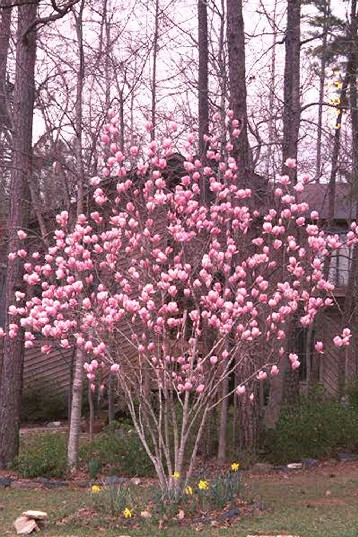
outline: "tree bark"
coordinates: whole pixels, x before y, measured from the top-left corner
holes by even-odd
[[[18,28],[16,52],[16,69],[14,95],[13,120],[13,167],[11,177],[10,210],[8,233],[9,235],[8,252],[16,252],[23,247],[17,235],[17,231],[28,227],[30,200],[28,185],[32,172],[32,136],[33,112],[35,93],[34,71],[36,58],[36,34],[34,29],[26,31],[36,20],[37,2],[18,6]],[[16,337],[11,338],[8,333],[9,325],[20,320],[7,315],[6,324],[7,333],[4,340],[2,371],[0,386],[0,466],[6,466],[18,452],[19,444],[20,408],[22,385],[23,361],[23,330],[20,326]],[[6,313],[14,300],[14,294],[16,290],[24,290],[23,271],[23,260],[18,255],[14,260],[8,262],[6,281]]]
[[[209,125],[209,105],[208,82],[208,63],[209,59],[208,50],[208,28],[207,5],[206,0],[198,0],[198,54],[199,58],[198,79],[198,123],[199,145],[199,157],[202,161],[205,160],[207,143],[205,142],[204,137],[208,133]]]
[[[83,118],[82,120],[83,100],[84,70],[83,26],[83,22],[84,0],[81,0],[79,7],[79,12],[75,16],[79,61],[77,73],[76,101],[75,108],[75,117],[76,139],[75,147],[76,163],[76,173],[78,189],[77,192],[77,215],[82,214],[84,209],[83,189],[84,181],[83,153],[82,144]],[[75,367],[72,390],[72,395],[71,414],[67,456],[68,466],[71,471],[77,469],[79,446],[79,442],[81,431],[82,397],[84,370],[83,372],[84,354],[81,349],[77,349],[75,356]],[[81,279],[80,273],[77,278]]]
[[[227,0],[227,35],[228,61],[230,104],[230,108],[234,114],[234,118],[238,120],[240,124],[240,134],[237,140],[234,150],[234,155],[238,162],[239,168],[238,172],[239,180],[242,185],[248,185],[253,171],[253,165],[251,151],[249,146],[247,128],[247,98],[246,81],[245,58],[245,46],[244,25],[242,9],[242,0]]]
[[[283,141],[282,145],[283,163],[289,158],[297,159],[297,155],[300,120],[300,12],[301,0],[288,0],[287,5],[287,23],[285,39],[285,57],[284,80],[284,97],[283,120]],[[291,176],[295,181],[296,175],[295,170],[291,170],[283,164],[283,172]]]
[[[11,121],[9,111],[7,84],[7,60],[8,56],[11,32],[10,26],[11,24],[11,19],[12,9],[0,9],[0,86],[0,131],[4,130],[9,130],[11,127]],[[2,3],[2,7],[9,6],[9,0],[4,0]]]
[[[82,389],[83,391],[83,376],[84,354],[81,349],[77,349],[75,360],[75,367],[72,391],[72,398],[71,411],[70,426],[68,444],[68,451],[67,455],[68,461],[68,466],[71,471],[76,469],[78,460],[79,444],[81,429]]]

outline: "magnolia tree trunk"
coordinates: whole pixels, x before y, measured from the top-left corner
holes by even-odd
[[[77,349],[75,360],[75,368],[73,380],[72,393],[69,436],[68,443],[68,466],[71,470],[76,469],[78,460],[79,444],[81,429],[81,415],[82,401],[83,381],[84,371],[83,373],[84,355],[82,349]]]
[[[33,111],[35,93],[34,72],[36,56],[36,35],[34,30],[26,31],[35,20],[37,9],[37,2],[18,6],[18,27],[16,53],[16,68],[13,113],[13,169],[11,179],[10,212],[8,228],[9,238],[9,252],[17,252],[23,250],[23,245],[18,236],[17,232],[21,229],[27,228],[29,213],[29,197],[28,181],[31,177],[32,169],[32,133]],[[22,386],[24,336],[22,327],[12,329],[11,324],[17,320],[8,315],[6,321],[6,334],[4,342],[2,370],[0,389],[0,465],[5,466],[18,452],[19,442],[20,406]],[[15,259],[8,264],[6,284],[6,313],[13,302],[16,291],[25,291],[25,285],[23,279],[23,258],[17,255]]]

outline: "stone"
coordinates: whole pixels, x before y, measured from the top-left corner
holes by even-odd
[[[337,457],[340,462],[354,462],[358,460],[358,456],[354,454],[342,452],[341,452],[337,454]]]
[[[36,521],[25,516],[20,516],[15,520],[14,524],[17,534],[26,535],[38,530],[39,529],[37,524]]]
[[[48,483],[49,479],[44,477],[38,477],[33,480],[36,482],[41,484],[45,484]]]
[[[32,481],[14,481],[10,484],[12,488],[21,490],[24,489],[34,489],[39,488],[39,483]]]
[[[61,421],[52,421],[54,422],[50,422],[47,424],[47,428],[56,428],[61,427],[62,424]]]
[[[239,508],[235,507],[233,507],[222,515],[222,519],[226,520],[230,520],[240,515],[240,511]]]
[[[10,487],[12,482],[12,479],[9,477],[1,477],[0,480],[0,488],[3,487]]]
[[[266,463],[256,463],[249,469],[249,473],[256,474],[266,474],[270,473],[274,470],[274,466],[272,464]]]
[[[22,516],[26,516],[28,518],[38,520],[47,520],[48,518],[48,516],[46,512],[33,510],[29,510],[22,513]]]
[[[287,468],[290,470],[299,470],[303,468],[303,464],[302,462],[300,463],[291,463],[287,464]]]
[[[125,482],[125,478],[117,476],[109,476],[105,478],[104,483],[107,485],[120,485],[124,483]]]
[[[50,481],[50,480],[45,483],[45,487],[49,489],[52,489],[64,487],[68,486],[70,484],[66,481]]]
[[[319,461],[317,459],[311,458],[307,458],[302,460],[302,465],[303,463],[304,468],[310,468],[315,467],[319,465]]]

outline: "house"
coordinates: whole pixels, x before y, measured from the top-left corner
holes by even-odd
[[[345,385],[358,377],[358,331],[354,330],[356,314],[355,307],[356,293],[352,286],[358,284],[350,280],[350,270],[352,266],[353,247],[345,246],[331,258],[329,269],[329,279],[336,286],[333,295],[334,305],[326,309],[323,314],[318,317],[313,327],[302,329],[297,335],[297,341],[302,367],[300,374],[302,391],[306,391],[312,384],[319,383],[324,387],[327,394],[334,397],[341,396]],[[333,220],[329,214],[329,184],[314,183],[307,186],[301,196],[301,200],[307,202],[312,210],[318,211],[322,225],[331,232],[336,233],[344,240],[351,222],[357,214],[356,201],[352,195],[352,187],[347,183],[338,183],[335,187],[335,202]],[[344,326],[349,323],[352,330],[351,343],[349,347],[337,348],[332,341],[334,336],[341,333]],[[322,341],[326,347],[323,354],[317,352],[314,347],[315,341]]]

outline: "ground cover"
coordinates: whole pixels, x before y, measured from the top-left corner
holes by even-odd
[[[93,493],[88,489],[78,488],[75,483],[66,488],[47,490],[40,483],[36,488],[29,490],[6,488],[0,490],[0,516],[2,536],[13,536],[15,533],[12,525],[14,520],[24,509],[38,509],[47,511],[49,515],[49,523],[42,533],[43,537],[93,537],[99,535],[105,537],[118,537],[122,535],[137,537],[151,536],[156,537],[188,537],[199,532],[208,537],[222,536],[233,537],[245,537],[250,534],[268,535],[289,534],[305,537],[356,537],[358,524],[358,464],[350,462],[340,463],[329,462],[309,470],[263,475],[252,475],[249,471],[245,472],[244,479],[245,486],[243,495],[252,509],[239,506],[240,515],[230,520],[225,520],[203,523],[205,513],[200,517],[189,522],[187,516],[180,520],[165,516],[144,520],[133,504],[133,517],[126,520],[122,514],[115,515],[96,509]],[[147,482],[144,480],[134,493],[143,500],[146,493]]]

